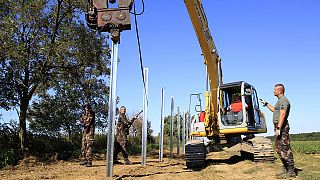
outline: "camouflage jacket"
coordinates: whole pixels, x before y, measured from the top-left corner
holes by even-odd
[[[116,135],[117,137],[126,138],[129,133],[129,129],[130,127],[133,123],[134,119],[130,120],[129,121],[125,115],[119,115],[118,121],[116,129]]]
[[[89,129],[94,129],[95,119],[95,113],[94,111],[90,111],[88,112],[83,114],[82,119],[81,117],[81,122],[83,125],[84,130],[88,131],[92,131]]]

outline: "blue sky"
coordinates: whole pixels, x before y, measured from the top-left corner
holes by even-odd
[[[286,88],[286,95],[292,103],[292,109],[289,119],[291,127],[291,133],[296,133],[320,131],[319,118],[316,112],[320,107],[319,103],[320,97],[317,92],[320,87],[319,82],[320,36],[320,10],[320,1],[314,0],[262,0],[258,1],[252,0],[241,1],[231,0],[220,1],[202,0],[209,23],[210,30],[221,57],[225,83],[243,80],[247,81],[257,89],[259,97],[274,105],[277,99],[273,94],[273,88],[275,83],[283,83]],[[174,95],[175,105],[180,105],[180,110],[188,110],[189,94],[194,93],[205,92],[205,68],[201,54],[201,50],[191,23],[190,19],[183,1],[162,0],[162,1],[145,1],[146,10],[144,14],[138,18],[140,37],[144,62],[144,66],[149,68],[149,117],[156,134],[160,129],[160,98],[161,88],[165,86],[165,114],[170,115],[170,98]],[[118,67],[118,82],[117,93],[120,98],[120,105],[126,105],[129,113],[138,112],[142,107],[142,97],[143,87],[138,57],[138,50],[135,36],[134,25],[131,31],[122,32],[119,54],[121,61]],[[272,135],[272,113],[265,108],[261,108],[267,118],[269,130],[267,134]]]
[[[286,95],[291,102],[292,107],[289,119],[291,127],[291,133],[296,133],[320,131],[319,118],[317,111],[320,107],[320,97],[317,92],[320,88],[318,79],[320,75],[318,68],[320,56],[320,0],[248,0],[244,1],[230,0],[219,1],[215,0],[201,0],[209,22],[210,30],[222,60],[224,83],[242,80],[247,81],[257,89],[259,98],[263,98],[271,104],[275,104],[277,99],[273,95],[273,88],[275,83],[283,83],[286,88]],[[160,96],[161,88],[165,86],[165,115],[170,115],[170,97],[174,96],[175,106],[180,105],[180,111],[188,109],[190,93],[203,93],[205,89],[205,68],[199,45],[183,0],[162,0],[160,1],[145,1],[145,13],[138,18],[140,37],[144,66],[149,68],[149,108],[148,112],[155,135],[160,131],[160,109],[161,101]],[[142,109],[142,100],[143,88],[134,23],[131,31],[122,32],[119,53],[120,62],[118,68],[117,94],[120,98],[119,106],[126,105],[128,114],[132,114]],[[261,108],[267,118],[269,130],[267,135],[272,135],[272,113],[266,108]],[[7,116],[16,116],[14,112],[10,112]]]

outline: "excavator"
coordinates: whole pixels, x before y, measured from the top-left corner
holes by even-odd
[[[255,134],[267,132],[267,128],[264,114],[260,111],[259,106],[257,92],[255,88],[247,82],[243,81],[228,83],[223,83],[222,74],[221,58],[218,53],[209,29],[208,23],[201,0],[184,0],[188,12],[201,48],[207,71],[207,88],[205,94],[205,111],[199,111],[199,120],[192,123],[192,127],[191,132],[192,140],[187,142],[185,146],[185,154],[186,164],[188,168],[204,166],[207,153],[218,148],[211,148],[219,144],[220,149],[227,149],[231,151],[240,151],[242,156],[250,157],[254,162],[263,161],[274,161],[274,152],[271,140],[261,136],[255,136]],[[232,111],[230,107],[237,97],[241,97],[237,100],[238,107],[236,112]],[[201,138],[196,137],[205,137],[210,141],[205,141]]]
[[[259,106],[257,92],[255,88],[247,82],[243,81],[228,83],[223,83],[221,59],[219,55],[210,32],[207,19],[202,5],[201,0],[184,0],[189,15],[201,48],[207,72],[207,88],[205,94],[205,110],[199,112],[199,120],[192,123],[191,135],[192,139],[185,144],[185,154],[186,166],[189,168],[205,166],[206,155],[212,151],[214,146],[219,145],[221,150],[227,148],[234,151],[239,151],[242,155],[251,157],[253,161],[274,161],[274,152],[271,140],[261,136],[254,135],[267,132],[267,128],[264,114],[260,111]],[[118,7],[112,8],[108,5],[114,4],[117,0],[88,0],[88,11],[86,14],[86,19],[88,27],[103,32],[109,32],[113,42],[118,42],[122,31],[131,29],[130,18],[130,11],[132,8],[133,0],[118,0]],[[237,100],[237,111],[232,111],[232,103]],[[204,141],[205,137],[209,141]]]

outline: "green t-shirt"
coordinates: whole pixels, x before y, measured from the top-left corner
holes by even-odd
[[[285,96],[281,96],[283,97],[279,98],[274,107],[273,118],[273,122],[274,124],[278,123],[280,114],[280,110],[286,110],[286,114],[285,116],[284,123],[287,123],[288,121],[288,117],[290,112],[290,108],[291,106],[289,101]]]

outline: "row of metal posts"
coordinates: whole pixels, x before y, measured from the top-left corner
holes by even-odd
[[[116,109],[116,94],[117,70],[118,48],[119,44],[113,42],[112,46],[110,81],[110,85],[109,104],[108,125],[107,148],[107,163],[106,161],[107,169],[107,177],[113,177],[113,162],[114,140],[115,129]],[[143,111],[142,134],[142,145],[141,164],[146,166],[147,141],[147,134],[148,104],[148,69],[144,67],[144,73],[145,85],[143,93]],[[162,87],[161,96],[161,127],[160,131],[159,152],[159,160],[163,162],[163,148],[164,126],[164,90]],[[185,152],[184,146],[185,144],[185,140],[189,140],[190,124],[190,117],[189,112],[185,113],[183,110],[183,118],[182,145],[182,149],[183,155]],[[170,133],[170,157],[173,158],[173,142],[174,110],[174,99],[175,98],[171,97],[171,110]],[[180,116],[179,105],[177,108],[177,125],[178,133],[177,152],[177,156],[180,156],[180,145],[181,147],[180,138]],[[187,121],[187,129],[186,126],[186,116],[188,116]]]
[[[190,116],[188,111],[186,114],[184,110],[182,113],[182,154],[185,154],[185,145],[186,141],[190,140],[189,131],[190,133]],[[160,131],[159,152],[159,161],[163,161],[163,148],[164,128],[164,103],[165,105],[164,96],[164,88],[162,88],[161,93],[161,116]],[[173,145],[174,133],[173,135],[174,129],[174,114],[175,116],[174,109],[174,97],[171,97],[171,107],[170,128],[170,158],[173,158]],[[180,154],[180,148],[181,144],[180,139],[181,139],[180,134],[180,120],[181,122],[180,115],[180,110],[178,105],[177,107],[177,155],[179,158]]]
[[[112,177],[113,175],[113,161],[114,141],[115,127],[116,111],[117,97],[116,93],[117,81],[117,69],[118,51],[119,43],[117,42],[112,42],[111,66],[110,69],[111,70],[110,75],[110,84],[109,105],[108,123],[107,146],[107,160],[106,164],[107,170],[107,177]],[[146,165],[147,142],[147,134],[148,104],[148,68],[144,68],[144,76],[145,84],[143,92],[143,111],[142,134],[142,150],[141,159],[142,157],[141,163],[142,165]]]

